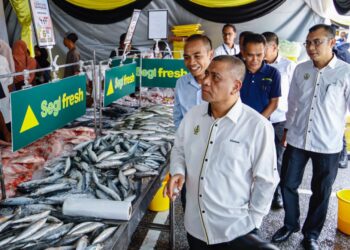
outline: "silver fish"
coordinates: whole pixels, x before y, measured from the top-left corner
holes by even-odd
[[[67,157],[66,160],[65,164],[64,175],[66,175],[69,171],[71,167],[71,161],[70,157]]]
[[[36,197],[44,195],[49,193],[66,190],[71,189],[71,187],[69,183],[61,183],[59,184],[55,184],[38,189],[34,192],[29,195],[32,197]]]
[[[115,200],[120,201],[121,199],[121,197],[115,192],[111,189],[106,186],[103,185],[99,183],[98,177],[97,176],[95,172],[93,170],[92,175],[93,179],[98,188],[102,190],[104,192],[110,196]]]
[[[81,237],[77,243],[76,250],[85,250],[89,243],[89,241],[88,236],[84,235],[86,236]]]
[[[95,230],[95,229],[100,227],[104,225],[103,223],[98,222],[94,222],[86,226],[76,230],[73,232],[69,234],[72,235],[80,235],[89,233]]]
[[[43,226],[46,222],[47,218],[43,218],[35,222],[25,230],[19,235],[10,242],[12,243],[23,240],[24,239],[35,233],[41,228],[43,227]]]
[[[50,224],[42,228],[32,235],[23,241],[30,241],[37,240],[44,236],[44,235],[48,234],[58,228],[63,225],[63,222],[58,223]]]
[[[45,218],[49,215],[51,211],[49,210],[38,214],[36,214],[19,219],[12,221],[12,224],[29,223],[33,223],[31,222],[37,221],[41,219]]]
[[[102,243],[111,236],[112,236],[112,235],[118,227],[110,227],[106,229],[97,237],[96,238],[93,242],[92,244]]]

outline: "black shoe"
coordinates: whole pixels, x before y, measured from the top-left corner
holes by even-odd
[[[317,240],[313,239],[304,238],[302,241],[302,246],[303,246],[305,250],[319,250],[320,248]]]
[[[338,168],[344,169],[348,167],[348,163],[346,162],[347,163],[342,163],[340,162],[338,166]]]
[[[289,240],[288,239],[292,233],[298,232],[300,230],[299,228],[295,229],[289,229],[285,226],[284,226],[278,230],[277,231],[273,236],[272,238],[272,242],[274,243],[278,243],[283,242],[287,240]]]
[[[271,205],[271,209],[279,209],[283,208],[283,201],[281,195],[278,193],[274,195]]]

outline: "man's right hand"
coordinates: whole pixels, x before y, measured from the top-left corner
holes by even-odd
[[[166,195],[173,201],[175,201],[176,197],[179,195],[184,183],[184,176],[180,174],[175,174],[177,175],[172,176],[165,187],[163,193],[164,198]]]
[[[284,148],[285,147],[287,146],[287,142],[286,138],[287,134],[287,130],[284,130],[283,136],[282,136],[281,140],[281,144]]]

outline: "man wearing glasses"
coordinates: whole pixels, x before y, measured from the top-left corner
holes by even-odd
[[[288,111],[286,115],[286,122],[283,143],[287,145],[282,164],[281,184],[285,213],[284,226],[278,230],[272,238],[272,242],[282,242],[287,240],[291,234],[300,230],[300,222],[299,199],[297,190],[302,181],[305,167],[311,157],[313,173],[311,183],[312,196],[310,200],[308,213],[302,229],[304,237],[302,244],[305,249],[319,249],[318,239],[326,219],[328,205],[333,183],[337,175],[339,155],[342,148],[342,139],[344,131],[344,122],[347,109],[350,105],[350,65],[340,60],[332,53],[332,49],[335,44],[335,31],[329,25],[319,24],[310,28],[305,44],[307,52],[311,60],[300,64],[295,69],[288,97]]]

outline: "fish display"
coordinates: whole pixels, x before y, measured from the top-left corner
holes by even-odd
[[[9,198],[15,195],[16,188],[18,184],[31,179],[34,172],[43,167],[45,163],[69,151],[77,144],[95,138],[94,130],[90,128],[80,127],[68,129],[60,129],[42,138],[28,146],[15,152],[12,152],[11,146],[0,147],[0,150],[3,168],[3,172],[5,177],[6,193]]]
[[[56,158],[44,166],[42,177],[17,184],[17,196],[6,199],[0,202],[0,206],[9,209],[14,212],[4,216],[0,209],[0,249],[103,249],[118,227],[114,225],[108,225],[100,218],[70,217],[62,214],[62,205],[67,198],[88,198],[135,202],[142,191],[143,182],[159,174],[168,161],[174,138],[175,129],[173,124],[171,107],[156,105],[136,110],[121,117],[115,119],[111,130],[103,130],[103,135],[94,139],[85,140],[71,148],[69,154]]]
[[[63,221],[51,215],[50,216],[51,210],[47,210],[42,212],[28,215],[20,209],[17,209],[14,213],[6,216],[7,220],[1,220],[0,225],[0,249],[9,249],[13,250],[18,249],[94,249],[103,249],[105,243],[113,234],[117,230],[118,226],[114,226],[108,225],[102,222],[91,221],[81,222],[80,223],[70,222],[67,218]]]

